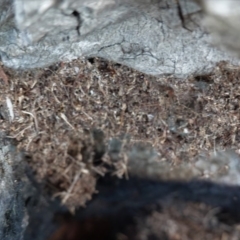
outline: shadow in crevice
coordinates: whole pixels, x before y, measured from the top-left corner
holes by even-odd
[[[226,225],[232,226],[240,222],[240,187],[220,185],[210,182],[202,181],[180,182],[156,181],[134,178],[130,178],[130,180],[119,179],[111,177],[105,177],[99,180],[98,187],[99,194],[95,195],[93,199],[89,203],[85,209],[79,209],[76,213],[74,217],[66,213],[62,214],[58,214],[58,220],[61,219],[61,227],[52,235],[51,240],[100,239],[119,239],[119,234],[125,236],[123,239],[138,239],[137,236],[139,229],[139,221],[146,219],[154,212],[160,213],[165,211],[165,208],[176,209],[171,207],[180,203],[186,206],[193,204],[205,205],[218,210],[214,216],[220,224],[219,226]],[[156,239],[163,239],[159,236],[164,236],[168,239],[166,232],[162,231],[159,225],[159,235],[155,237],[154,232],[150,232],[148,239],[152,236]],[[186,217],[184,212],[183,217]]]

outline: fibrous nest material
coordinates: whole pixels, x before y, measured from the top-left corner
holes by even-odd
[[[239,141],[240,137],[239,122],[239,102],[240,90],[238,80],[240,76],[240,69],[231,69],[224,63],[220,64],[212,75],[200,76],[183,80],[171,78],[157,78],[148,76],[123,66],[99,59],[93,59],[87,60],[81,59],[68,63],[58,63],[48,68],[14,72],[9,69],[3,68],[5,76],[0,82],[1,130],[6,131],[9,137],[17,140],[19,149],[24,150],[29,157],[28,161],[39,181],[44,181],[47,188],[53,196],[60,197],[63,203],[71,209],[85,204],[96,191],[95,186],[99,177],[109,173],[122,177],[128,177],[128,173],[160,177],[188,178],[194,176],[212,178],[208,175],[204,176],[203,170],[195,165],[201,154],[218,149],[232,148],[238,153],[240,148]],[[175,175],[174,169],[182,169],[184,174]],[[187,165],[187,174],[184,170]]]

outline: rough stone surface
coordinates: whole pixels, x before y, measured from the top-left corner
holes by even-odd
[[[11,142],[7,140],[3,133],[0,133],[0,239],[5,240],[23,240],[23,233],[28,222],[27,219],[27,215],[25,211],[22,191],[24,179],[22,175],[21,166],[21,157],[17,155],[15,150]]]
[[[89,57],[98,56],[127,65],[148,74],[159,75],[173,75],[177,77],[185,77],[193,74],[197,75],[209,73],[217,62],[224,60],[237,64],[239,62],[209,44],[210,38],[201,25],[202,14],[199,6],[188,0],[179,0],[180,5],[174,0],[150,0],[146,1],[134,0],[83,0],[79,1],[69,0],[62,1],[50,0],[41,1],[21,0],[0,0],[0,10],[1,14],[0,23],[0,56],[4,64],[9,67],[22,69],[46,66],[57,61],[68,61],[83,56]]]
[[[0,240],[45,240],[48,236],[56,227],[53,221],[54,213],[61,210],[61,205],[51,201],[42,194],[41,188],[32,175],[30,170],[23,161],[24,155],[18,152],[14,146],[14,143],[8,138],[7,138],[5,133],[0,132]]]

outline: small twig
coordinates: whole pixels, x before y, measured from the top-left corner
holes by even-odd
[[[35,114],[25,111],[23,111],[21,112],[29,115],[33,117],[35,126],[35,129],[37,133],[39,132],[38,123],[37,119]]]
[[[75,128],[71,125],[67,119],[68,118],[64,115],[66,114],[60,113],[60,117],[74,130]]]
[[[71,195],[71,193],[73,189],[80,177],[81,173],[80,171],[77,175],[75,175],[74,179],[65,196],[62,201],[63,204],[66,203],[66,202]]]
[[[26,130],[32,127],[32,124],[31,124],[25,128],[18,133],[13,136],[7,136],[7,138],[15,139],[17,136],[21,134]]]

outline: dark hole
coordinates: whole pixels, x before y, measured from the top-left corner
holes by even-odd
[[[28,205],[31,199],[31,197],[28,197],[25,201],[25,206],[29,206]]]
[[[115,63],[117,64],[114,64],[115,67],[121,67],[121,64]]]
[[[94,58],[89,58],[88,61],[92,64],[94,64],[95,60]]]
[[[51,66],[48,68],[52,71],[57,71],[59,69],[60,65],[59,64],[55,64]]]
[[[219,221],[231,226],[232,225],[239,223],[240,219],[239,218],[239,212],[237,209],[236,212],[234,212],[228,209],[223,209],[217,214],[216,215]]]
[[[73,16],[78,17],[79,17],[79,12],[75,10],[72,12],[72,14]]]
[[[210,76],[208,75],[203,75],[201,76],[196,76],[195,79],[198,83],[199,82],[212,83],[213,82]]]
[[[234,109],[232,110],[237,110],[239,107],[240,106],[236,103],[235,105],[234,103]]]

